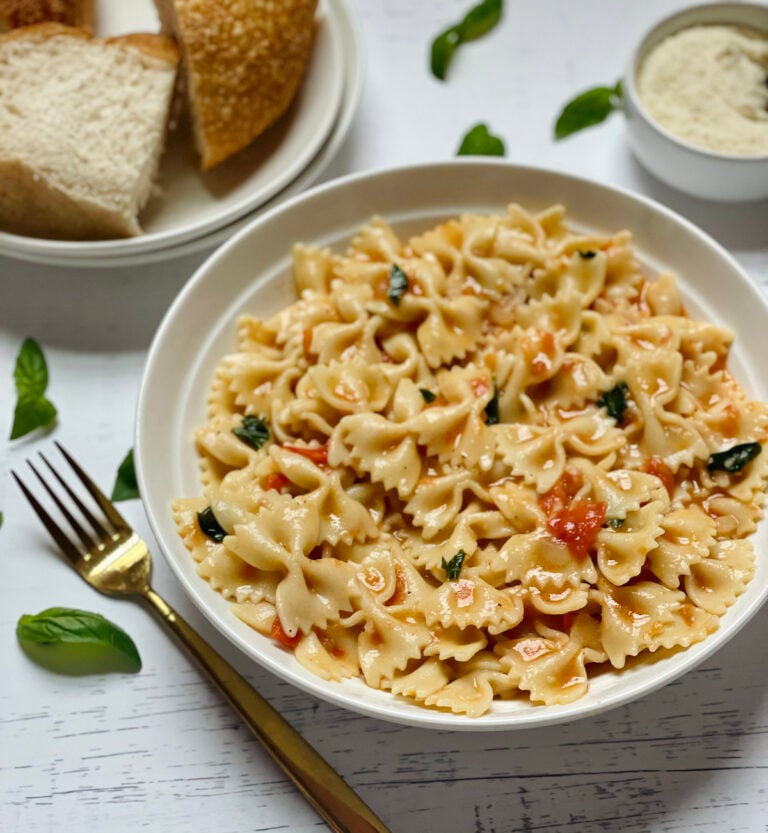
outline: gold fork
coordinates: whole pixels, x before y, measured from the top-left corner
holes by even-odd
[[[20,488],[70,564],[87,583],[100,592],[112,596],[128,596],[144,603],[174,637],[235,709],[266,750],[335,833],[391,833],[372,811],[332,768],[242,676],[209,646],[191,626],[150,587],[151,559],[147,546],[67,451],[56,441],[57,447],[103,513],[103,518],[96,517],[51,463],[40,453],[41,458],[60,486],[85,519],[91,530],[79,522],[58,494],[28,460],[33,472],[71,527],[81,546],[76,546],[43,507],[16,473],[12,473]]]

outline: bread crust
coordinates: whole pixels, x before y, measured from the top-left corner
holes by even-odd
[[[182,51],[182,63],[186,78],[186,87],[202,169],[209,170],[248,145],[282,115],[292,102],[306,69],[314,37],[316,0],[156,0],[165,27],[173,26]]]
[[[96,42],[114,44],[122,47],[139,51],[148,56],[159,60],[172,66],[176,66],[179,61],[179,51],[174,40],[164,35],[149,33],[134,33],[105,38],[93,38],[90,32],[84,29],[53,22],[46,22],[18,28],[0,34],[0,43],[15,39],[30,39],[47,40],[55,37],[66,36],[84,39],[92,39]]]
[[[92,32],[94,23],[94,0],[0,0],[0,32],[10,29],[49,21],[82,28]]]

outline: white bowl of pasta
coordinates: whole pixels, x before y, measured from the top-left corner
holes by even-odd
[[[768,429],[768,378],[762,356],[767,304],[734,260],[703,232],[667,209],[637,195],[558,173],[493,161],[465,160],[357,175],[315,189],[256,220],[205,262],[168,311],[150,351],[138,409],[136,452],[140,488],[154,532],[172,568],[197,606],[248,657],[314,695],[368,715],[413,725],[470,730],[526,728],[591,715],[647,693],[684,673],[716,650],[756,612],[768,592],[768,562],[753,557],[767,537],[758,519],[768,455],[761,453]]]

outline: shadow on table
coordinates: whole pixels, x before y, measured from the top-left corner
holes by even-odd
[[[82,351],[114,351],[146,349],[163,315],[178,292],[208,253],[202,253],[152,265],[119,267],[106,269],[63,268],[31,264],[0,257],[0,329],[16,334],[19,339],[32,335],[49,346]]]
[[[633,174],[640,183],[642,193],[667,206],[696,224],[729,249],[749,251],[765,249],[768,245],[768,200],[739,203],[720,203],[694,198],[669,187],[649,173],[627,149],[628,164],[633,168]]]

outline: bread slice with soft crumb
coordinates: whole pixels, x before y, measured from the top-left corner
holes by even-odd
[[[182,73],[202,170],[209,170],[247,146],[285,112],[294,98],[306,69],[314,37],[316,0],[163,0],[155,0],[165,33],[176,36],[182,55]]]
[[[138,215],[150,195],[163,145],[178,62],[178,52],[173,41],[161,35],[140,34],[98,40],[82,30],[50,23],[17,29],[0,36],[0,230],[39,237],[67,239],[102,239],[140,235]]]
[[[0,32],[19,27],[45,22],[57,22],[63,24],[92,30],[94,22],[94,0],[0,0]]]

